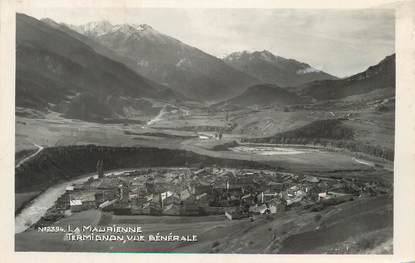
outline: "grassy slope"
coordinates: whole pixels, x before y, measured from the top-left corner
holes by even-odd
[[[376,65],[369,67],[367,70],[344,79],[316,81],[308,83],[299,88],[301,89],[300,93],[307,96],[310,96],[320,101],[322,100],[341,99],[350,96],[359,95],[379,89],[389,88],[394,94],[395,88],[395,54],[388,56]]]
[[[279,87],[275,85],[267,84],[260,84],[248,88],[241,94],[233,98],[228,100],[223,103],[245,106],[274,104],[283,105],[297,104],[305,101],[305,99],[300,97],[296,94]]]
[[[241,133],[245,136],[263,137],[285,132],[299,128],[313,121],[321,119],[326,119],[333,116],[327,111],[310,111],[302,110],[289,112],[277,111],[270,109],[261,111],[248,113],[239,117],[231,119],[238,124],[233,133]],[[372,110],[367,109],[358,111],[336,110],[331,111],[337,116],[345,116],[352,111],[353,115],[352,120],[343,121],[345,125],[353,129],[355,139],[364,143],[369,143],[393,149],[394,137],[394,112],[377,113]]]
[[[392,199],[385,197],[377,197],[350,202],[319,212],[309,212],[291,211],[270,216],[258,216],[255,221],[251,223],[248,219],[229,221],[223,216],[193,217],[175,217],[165,216],[161,217],[141,216],[118,216],[106,215],[101,219],[101,224],[106,225],[118,224],[125,225],[138,225],[142,227],[145,235],[158,233],[163,234],[198,235],[198,243],[155,242],[129,242],[125,243],[117,242],[68,242],[62,240],[62,234],[40,233],[36,231],[30,231],[16,235],[16,250],[21,251],[98,251],[107,252],[114,251],[155,252],[159,251],[212,253],[316,253],[321,252],[321,248],[332,245],[332,252],[336,253],[333,247],[343,247],[345,243],[364,242],[364,251],[356,249],[354,253],[364,253],[391,237],[387,229],[391,229],[393,220],[391,214]],[[55,224],[62,226],[69,224],[74,225],[85,225],[98,223],[96,212],[91,211],[78,213]],[[377,231],[383,232],[380,236],[370,235]],[[366,240],[362,242],[362,234],[366,234]],[[317,214],[322,215],[320,220],[315,219]],[[347,253],[346,249],[337,253]],[[32,242],[37,239],[43,242]],[[380,216],[383,220],[378,220]]]

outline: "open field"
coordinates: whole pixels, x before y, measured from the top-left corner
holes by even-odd
[[[296,154],[264,155],[260,155],[228,151],[214,151],[203,148],[192,146],[194,145],[186,145],[185,149],[201,154],[219,158],[226,158],[252,161],[265,163],[274,167],[280,167],[284,169],[295,171],[317,171],[340,170],[365,170],[369,169],[366,165],[360,164],[354,161],[352,157],[347,154],[339,152],[327,152],[323,151],[317,152],[308,152]]]
[[[34,143],[44,146],[79,145],[84,144],[95,144],[111,146],[142,146],[178,147],[187,139],[197,136],[197,132],[214,135],[215,129],[226,126],[223,112],[209,115],[206,110],[196,109],[194,111],[190,110],[186,119],[182,119],[179,114],[174,114],[151,125],[133,124],[107,124],[87,122],[63,118],[55,113],[49,113],[43,118],[36,119],[21,117],[17,117],[16,128],[16,152],[27,149],[35,149]],[[238,110],[229,112],[229,120],[235,127],[230,131],[225,131],[224,139],[238,139],[244,137],[250,137],[267,136],[292,130],[317,120],[343,117],[349,114],[353,114],[344,122],[345,126],[351,128],[354,133],[354,140],[366,144],[393,149],[394,141],[394,112],[377,113],[370,108],[357,111],[344,110],[322,111],[298,110],[287,112],[270,108],[265,108],[260,110]],[[184,142],[184,144],[198,145],[198,140],[192,140],[191,143]]]
[[[214,145],[221,142],[214,139],[206,140],[194,139],[195,133],[193,132],[168,130],[160,130],[133,124],[127,126],[119,124],[110,124],[88,123],[80,121],[65,119],[54,115],[54,119],[30,119],[20,118],[16,126],[16,136],[24,139],[17,140],[16,151],[34,147],[33,143],[39,144],[45,146],[57,146],[74,145],[93,144],[109,146],[149,146],[173,149],[183,149],[192,151],[201,154],[219,158],[226,158],[259,161],[289,169],[307,170],[330,169],[366,169],[367,167],[353,161],[351,157],[340,153],[327,152],[307,153],[295,155],[263,156],[257,156],[244,153],[238,153],[227,151],[211,151],[206,145]],[[224,140],[230,140],[237,139],[241,136],[236,133],[224,134]],[[293,120],[298,125],[303,122]],[[301,115],[305,122],[307,116]],[[292,118],[292,116],[286,118]]]
[[[145,129],[142,125],[132,124],[125,125],[123,124],[104,124],[87,122],[62,118],[56,115],[52,115],[47,118],[35,119],[17,117],[16,128],[16,152],[34,148],[34,143],[47,147],[55,146],[76,145],[92,144],[112,146],[124,146],[145,145],[150,146],[159,145],[163,146],[174,145],[183,139],[164,138],[159,136],[140,135],[138,134],[151,132],[151,129]]]

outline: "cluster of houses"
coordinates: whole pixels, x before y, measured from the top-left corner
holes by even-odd
[[[122,173],[114,174],[108,173],[97,178],[90,178],[87,182],[68,187],[64,196],[57,205],[64,208],[69,206],[72,212],[76,212],[96,208],[111,211],[117,214],[164,215],[184,215],[189,216],[223,214],[230,220],[247,217],[254,214],[268,214],[280,213],[293,206],[323,202],[340,202],[350,200],[372,186],[359,185],[350,181],[310,176],[302,176],[281,172],[265,170],[231,169],[209,167],[204,169],[180,168],[144,168]]]

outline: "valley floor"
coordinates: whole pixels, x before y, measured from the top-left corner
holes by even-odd
[[[223,215],[191,217],[173,216],[120,216],[96,210],[92,210],[76,213],[55,223],[56,226],[79,225],[109,225],[113,224],[141,226],[146,234],[168,234],[172,232],[181,235],[193,234],[198,236],[198,242],[179,243],[175,242],[73,242],[65,241],[63,233],[41,233],[33,229],[15,235],[15,251],[66,251],[145,252],[242,253],[280,253],[284,254],[319,253],[361,254],[370,253],[392,253],[393,198],[385,195],[371,198],[364,197],[319,211],[295,208],[280,214],[256,216],[253,222],[249,219],[229,220]],[[41,148],[92,144],[106,146],[150,147],[185,150],[201,155],[215,158],[258,162],[280,170],[310,175],[316,175],[332,178],[358,178],[369,182],[374,178],[393,184],[393,162],[355,153],[345,150],[332,150],[304,151],[294,154],[262,155],[244,151],[233,151],[221,146],[228,143],[238,142],[245,137],[265,136],[294,129],[316,120],[347,115],[350,111],[298,111],[286,112],[273,109],[241,109],[230,112],[232,127],[225,120],[222,112],[210,115],[200,109],[188,112],[187,119],[172,115],[157,118],[146,124],[129,123],[111,124],[95,123],[63,118],[56,113],[50,112],[37,118],[16,116],[16,164],[30,160]],[[393,149],[394,117],[392,112],[378,114],[368,109],[353,113],[343,124],[355,130],[355,141]],[[18,191],[15,195],[17,212],[44,189],[32,189],[28,191]],[[224,129],[222,140],[215,139],[218,129]]]

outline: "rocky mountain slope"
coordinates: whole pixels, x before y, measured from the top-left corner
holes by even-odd
[[[70,25],[71,28],[115,52],[119,57],[119,61],[145,76],[153,80],[163,84],[191,98],[205,101],[221,99],[239,94],[247,87],[260,81],[248,75],[229,66],[221,60],[187,44],[159,32],[148,25],[133,25],[127,24],[113,25],[106,21],[91,22],[84,25],[76,26]]]
[[[135,108],[138,113],[144,98],[153,98],[162,99],[163,95],[167,94],[164,87],[141,76],[124,65],[99,54],[89,46],[66,33],[48,24],[23,14],[17,14],[16,19],[16,106],[42,110],[52,109],[67,115],[68,117],[89,120],[121,117],[125,115],[125,107],[129,107],[130,112]]]
[[[390,97],[395,95],[395,54],[388,56],[376,65],[370,66],[367,70],[344,79],[315,81],[298,87],[299,94],[305,96],[309,96],[317,100],[324,100],[341,99],[347,97],[368,93],[376,90],[380,90],[384,93],[385,97]]]
[[[247,52],[248,51],[235,52],[224,58],[225,63],[237,69],[255,77],[266,83],[270,83],[275,84],[281,87],[300,85],[315,80],[336,79],[336,77],[322,71],[316,69],[307,64],[292,59],[288,59],[278,56],[277,56],[266,50],[261,51]]]
[[[333,79],[313,81],[299,86],[282,88],[275,85],[268,84],[256,85],[249,88],[242,94],[226,101],[226,103],[235,104],[242,106],[277,104],[283,105],[303,103],[309,103],[330,100],[337,100],[356,101],[358,100],[373,101],[381,99],[391,98],[395,96],[395,56],[394,54],[387,57],[376,65],[370,67],[365,71],[344,79]]]

